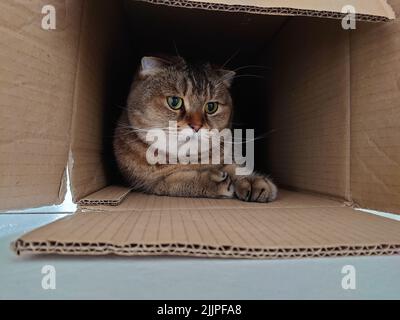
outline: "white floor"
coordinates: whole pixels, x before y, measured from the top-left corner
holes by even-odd
[[[400,256],[384,257],[343,258],[264,261],[175,258],[158,257],[150,258],[118,257],[113,256],[101,257],[28,256],[17,257],[9,248],[10,243],[23,233],[61,217],[61,214],[17,214],[0,214],[0,299],[177,299],[357,299],[400,299]],[[356,290],[346,290],[342,289],[342,268],[346,265],[353,265],[356,271]],[[44,265],[53,265],[56,271],[56,290],[44,290],[41,285],[44,276],[41,272]]]

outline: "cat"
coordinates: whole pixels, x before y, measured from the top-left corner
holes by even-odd
[[[115,130],[113,145],[116,161],[120,171],[129,185],[134,189],[152,194],[170,196],[220,198],[237,198],[244,201],[261,202],[269,202],[276,199],[278,190],[275,184],[265,175],[253,173],[246,176],[236,175],[236,164],[219,165],[213,164],[149,164],[145,156],[150,144],[146,139],[146,134],[150,128],[167,128],[170,121],[176,121],[178,130],[190,129],[197,133],[200,129],[220,129],[231,128],[233,105],[230,88],[236,72],[219,68],[208,64],[189,64],[182,57],[166,57],[143,57],[138,71],[132,83],[126,106]]]

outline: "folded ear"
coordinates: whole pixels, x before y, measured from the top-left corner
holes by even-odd
[[[218,72],[221,78],[221,81],[229,88],[230,88],[235,77],[236,73],[237,72],[229,70],[221,69],[217,71]]]
[[[153,75],[161,71],[162,69],[171,64],[172,63],[168,61],[157,57],[143,57],[141,61],[141,65],[140,74],[144,76],[151,75]]]

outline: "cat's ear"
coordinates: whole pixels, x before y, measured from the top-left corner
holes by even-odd
[[[230,88],[234,79],[236,75],[236,72],[234,71],[222,69],[220,69],[219,68],[218,73],[222,82],[229,88]]]
[[[141,61],[140,75],[145,76],[150,75],[154,75],[167,66],[171,64],[169,61],[156,57],[143,57]]]

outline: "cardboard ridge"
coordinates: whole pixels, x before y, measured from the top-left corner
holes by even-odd
[[[133,0],[136,1],[146,2],[156,5],[161,5],[191,9],[196,9],[242,13],[256,14],[294,16],[341,19],[348,14],[333,10],[311,9],[311,5],[306,9],[298,8],[299,1],[260,1],[258,0],[246,1],[246,5],[239,1],[225,0],[211,0],[207,1],[191,0],[181,0],[177,1],[171,0]],[[357,21],[376,22],[386,22],[395,19],[395,13],[388,3],[384,0],[379,0],[382,6],[381,10],[375,14],[357,13],[355,16]],[[351,5],[353,3],[358,1],[346,1]]]
[[[12,250],[18,255],[27,254],[51,254],[74,255],[107,255],[111,254],[123,256],[182,256],[216,258],[266,259],[288,259],[311,258],[336,257],[375,256],[396,255],[400,253],[400,245],[383,244],[377,245],[359,245],[351,246],[347,245],[316,247],[307,247],[301,248],[291,247],[267,248],[228,246],[213,246],[198,244],[170,243],[148,244],[140,244],[116,245],[112,243],[57,243],[56,241],[40,242],[27,242],[22,240],[18,240],[11,245]]]

